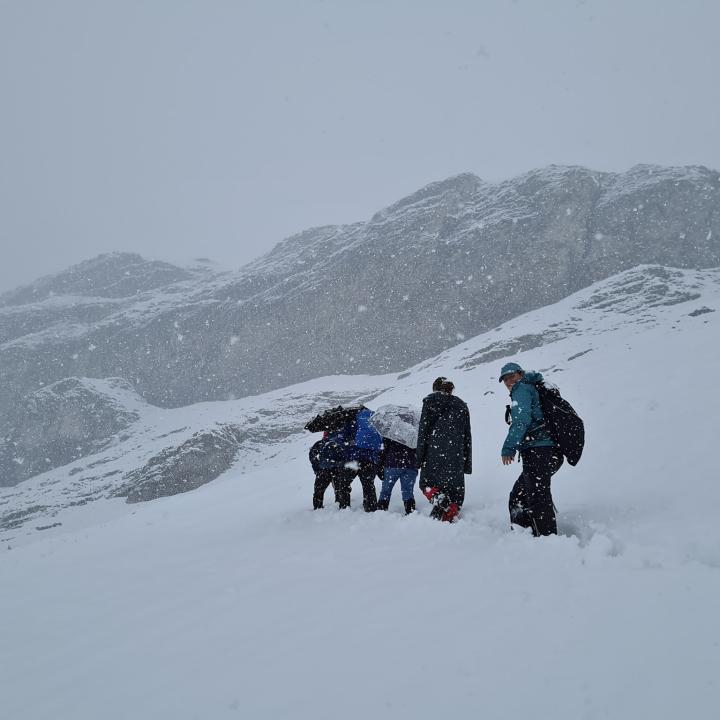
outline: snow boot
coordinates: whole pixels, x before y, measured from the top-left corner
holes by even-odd
[[[445,511],[442,507],[438,505],[434,505],[430,513],[430,518],[441,521]]]
[[[415,502],[414,498],[404,502],[405,514],[408,515],[414,512],[416,508]]]
[[[448,510],[449,502],[447,495],[438,488],[436,487],[427,487],[421,491],[433,506],[433,508],[430,513],[430,517],[434,519],[441,520],[445,512]]]
[[[440,519],[444,522],[453,522],[457,516],[459,512],[459,508],[458,504],[453,502],[449,504],[448,508],[447,508]]]
[[[385,500],[381,499],[377,501],[377,510],[386,511],[389,509],[389,500]]]

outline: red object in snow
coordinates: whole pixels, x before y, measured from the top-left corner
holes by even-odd
[[[444,522],[453,522],[459,512],[459,508],[458,504],[453,502],[449,506],[443,515],[441,519]]]
[[[435,487],[427,487],[422,490],[423,493],[429,502],[433,503],[433,498],[440,492],[439,488]]]

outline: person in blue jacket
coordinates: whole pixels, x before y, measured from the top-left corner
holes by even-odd
[[[372,410],[363,408],[357,415],[352,427],[348,433],[350,440],[348,467],[353,467],[362,486],[363,496],[363,507],[366,512],[373,512],[377,510],[377,493],[375,485],[375,477],[383,478],[382,457],[382,438],[369,421],[373,414]]]
[[[525,372],[519,364],[511,362],[502,366],[499,381],[504,383],[510,394],[509,430],[501,451],[502,465],[511,465],[518,453],[522,460],[523,470],[513,487],[509,497],[509,510],[511,523],[530,528],[535,536],[557,534],[557,525],[551,491],[551,478],[563,464],[563,457],[546,429],[539,397],[535,384],[543,381],[543,375],[535,372]]]

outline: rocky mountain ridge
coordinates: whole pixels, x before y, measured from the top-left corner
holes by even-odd
[[[102,256],[0,297],[0,431],[7,444],[0,451],[0,483],[12,486],[28,473],[11,460],[24,417],[13,409],[25,407],[31,395],[67,378],[124,378],[147,403],[170,408],[198,402],[245,397],[325,375],[397,372],[532,309],[552,303],[592,283],[639,264],[654,263],[689,269],[720,266],[720,174],[702,167],[678,168],[639,166],[621,174],[596,172],[578,167],[549,167],[500,183],[487,183],[468,173],[433,184],[377,213],[369,222],[311,229],[285,240],[265,256],[234,273],[216,273],[204,268],[183,269],[125,254]]]

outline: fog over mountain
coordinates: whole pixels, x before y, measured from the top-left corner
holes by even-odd
[[[104,255],[0,296],[0,395],[5,443],[0,464],[6,485],[29,475],[13,467],[14,448],[37,407],[53,407],[45,388],[67,378],[123,378],[146,403],[166,407],[249,396],[324,375],[397,372],[527,311],[552,303],[586,286],[638,264],[651,263],[687,269],[720,266],[720,174],[702,167],[671,168],[640,165],[623,174],[595,172],[584,168],[552,166],[494,185],[467,173],[432,184],[376,214],[367,222],[309,229],[278,244],[269,254],[234,273],[215,273],[201,262],[189,269],[126,254]],[[78,428],[66,421],[57,431],[57,461],[83,455],[86,442],[75,443]]]

